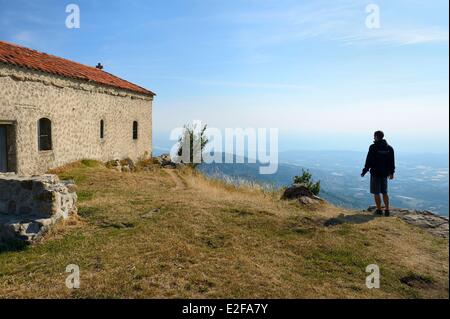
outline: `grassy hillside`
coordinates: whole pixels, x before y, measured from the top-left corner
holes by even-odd
[[[85,161],[57,171],[62,178],[74,178],[78,185],[79,203],[79,217],[58,226],[40,244],[20,250],[0,252],[0,297],[127,298],[215,298],[223,297],[240,298],[402,298],[431,297],[448,298],[448,241],[431,235],[396,218],[375,218],[369,215],[358,218],[347,218],[348,223],[326,227],[326,221],[341,214],[352,215],[357,213],[324,204],[319,207],[306,209],[293,202],[279,201],[279,195],[252,188],[236,188],[207,178],[190,170],[164,170],[152,164],[147,172],[120,173],[93,162]],[[66,269],[67,264],[78,264],[81,270],[81,289],[71,291],[65,287]],[[378,264],[381,269],[381,288],[369,290],[365,287],[366,267],[370,264]]]

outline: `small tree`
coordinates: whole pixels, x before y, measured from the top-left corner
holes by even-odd
[[[180,137],[178,141],[179,144],[177,154],[178,157],[182,159],[180,161],[194,168],[198,166],[202,161],[202,153],[209,140],[205,135],[205,132],[207,128],[207,125],[205,125],[198,131],[196,125],[188,124],[183,127],[183,133]]]
[[[294,179],[294,183],[297,184],[301,184],[303,185],[315,195],[317,196],[320,192],[320,181],[314,182],[312,178],[312,174],[307,170],[302,169],[302,175],[300,176],[295,176]]]

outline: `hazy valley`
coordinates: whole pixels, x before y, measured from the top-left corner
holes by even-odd
[[[288,151],[279,153],[279,165],[277,173],[273,175],[259,175],[260,164],[249,164],[247,159],[245,164],[202,164],[201,169],[205,174],[233,179],[237,182],[244,180],[267,184],[276,187],[281,187],[291,183],[293,176],[300,174],[302,169],[309,169],[315,178],[321,181],[322,187],[321,196],[336,205],[352,208],[363,209],[372,204],[372,199],[369,193],[369,175],[361,179],[360,174],[365,158],[365,153],[361,152],[333,151]],[[399,154],[396,159],[397,171],[395,180],[389,184],[393,206],[411,209],[429,210],[444,215],[448,215],[449,209],[448,195],[449,191],[449,179],[448,154]]]

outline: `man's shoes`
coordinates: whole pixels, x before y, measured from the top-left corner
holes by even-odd
[[[375,212],[376,215],[378,215],[382,216],[383,215],[383,211],[379,209],[378,208]]]
[[[390,211],[389,210],[385,210],[385,216],[388,217],[390,216]]]

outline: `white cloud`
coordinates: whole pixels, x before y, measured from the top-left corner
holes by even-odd
[[[273,82],[269,83],[263,82],[244,82],[234,81],[212,80],[205,80],[185,77],[175,76],[166,76],[162,77],[154,77],[157,79],[164,79],[175,80],[194,83],[199,85],[214,86],[233,88],[241,88],[262,89],[281,90],[285,89],[290,90],[306,90],[310,91],[314,89],[314,87],[310,85],[305,85],[293,83]]]
[[[33,34],[29,31],[21,31],[17,33],[12,35],[11,37],[14,43],[23,44],[21,45],[29,46],[34,44],[35,40]]]
[[[346,35],[336,38],[347,44],[352,44],[363,43],[367,44],[371,43],[378,44],[408,45],[426,43],[448,43],[449,39],[448,31],[442,29],[437,27],[429,27],[431,28],[413,29],[403,29],[385,28],[368,30],[359,34],[355,33],[355,34]]]
[[[394,20],[382,17],[382,25],[380,29],[370,29],[366,27],[365,20],[367,16],[364,3],[356,1],[339,1],[334,3],[318,1],[304,5],[276,11],[264,11],[241,13],[229,18],[240,26],[235,39],[237,44],[248,47],[254,47],[276,45],[312,38],[341,42],[346,45],[364,44],[385,45],[407,45],[427,43],[449,43],[448,27],[432,25],[408,25],[409,21],[402,21],[402,15],[396,15],[400,18]]]
[[[311,90],[313,87],[306,85],[293,84],[285,83],[270,83],[248,82],[239,82],[221,81],[217,81],[206,80],[202,81],[199,81],[201,84],[219,86],[229,87],[236,88],[244,88],[267,89],[271,89],[273,90],[280,89],[307,90]]]

